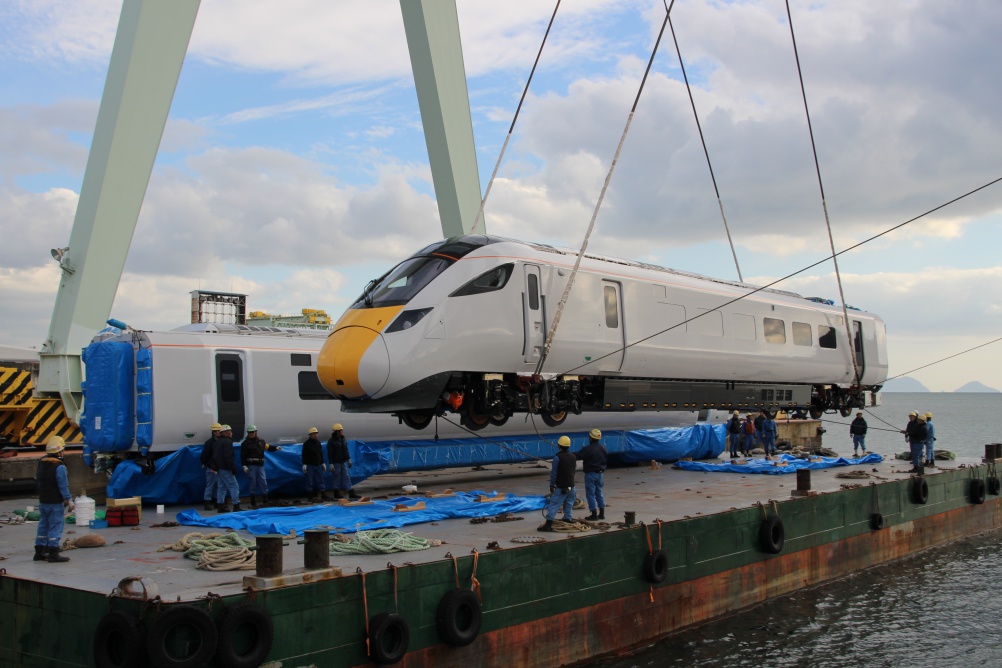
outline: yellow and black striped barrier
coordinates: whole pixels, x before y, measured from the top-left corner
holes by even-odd
[[[79,427],[68,418],[59,399],[37,398],[33,397],[33,385],[30,371],[7,368],[0,368],[0,438],[8,444],[43,447],[49,438],[54,435],[60,435],[68,445],[82,445],[83,439]]]

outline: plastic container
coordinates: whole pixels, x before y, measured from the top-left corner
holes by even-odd
[[[96,504],[95,500],[82,494],[74,500],[75,506],[76,525],[86,527],[90,526],[95,518]]]
[[[101,519],[96,519],[91,521],[90,527],[94,529],[100,529],[107,528],[108,524],[107,520]]]

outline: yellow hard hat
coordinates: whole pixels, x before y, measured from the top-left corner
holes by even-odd
[[[909,416],[918,416],[918,413],[915,411],[911,411],[909,414]]]
[[[926,420],[931,419],[932,419],[933,415],[931,412],[927,412],[924,416]]]
[[[222,427],[220,423],[216,422],[217,423],[213,423],[210,427],[210,431],[221,431]]]
[[[339,431],[343,430],[343,426],[340,423],[336,423],[332,425],[332,431]]]
[[[312,427],[308,430],[308,434],[313,434],[318,433],[318,429],[316,427]]]
[[[567,435],[559,437],[558,442],[558,446],[565,448],[569,448],[572,443]]]
[[[589,434],[592,439],[599,440],[603,437],[600,430],[596,428],[595,428],[591,430]]]
[[[45,450],[46,454],[55,454],[65,450],[65,442],[63,438],[55,434],[54,436],[50,437],[46,445]]]
[[[734,412],[733,410],[733,416],[739,416],[739,411],[735,410]]]

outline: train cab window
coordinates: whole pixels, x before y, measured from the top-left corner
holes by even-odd
[[[835,328],[829,326],[821,325],[818,329],[819,336],[818,341],[821,348],[833,349],[837,348],[836,332]]]
[[[604,294],[605,314],[605,323],[607,328],[614,329],[619,327],[618,306],[618,299],[616,287],[606,285],[603,290]]]
[[[539,295],[538,278],[535,274],[531,273],[527,275],[528,297],[529,306],[530,310],[539,310]]]
[[[291,366],[304,366],[309,367],[312,363],[311,359],[311,355],[307,353],[291,353]]]
[[[802,346],[813,346],[813,338],[811,325],[807,323],[803,323],[794,321],[792,325],[793,341],[795,345]]]
[[[450,297],[462,296],[486,293],[503,289],[512,275],[514,266],[511,262],[494,268],[482,274],[466,284],[451,294]]]
[[[368,288],[353,306],[353,308],[390,306],[406,304],[426,286],[455,262],[450,258],[429,256],[411,258],[399,264],[391,271]]]
[[[785,322],[779,319],[764,317],[763,321],[764,337],[766,342],[778,344],[786,344],[786,338]]]
[[[314,371],[301,371],[298,375],[298,384],[299,396],[301,400],[332,400],[336,398],[328,392],[319,381],[318,374]]]

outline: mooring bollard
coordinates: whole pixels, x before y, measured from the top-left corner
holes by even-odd
[[[280,534],[258,535],[255,540],[257,545],[256,556],[256,574],[260,577],[273,577],[281,574],[283,570],[283,540],[285,536]]]
[[[797,491],[811,491],[811,469],[797,469]]]
[[[330,567],[330,559],[329,546],[330,538],[329,531],[325,529],[313,529],[304,531],[305,540],[304,551],[304,566],[308,569],[325,569]]]
[[[624,520],[625,524],[628,526],[634,525],[636,521],[636,515],[635,511],[626,511],[624,515],[625,515]]]

